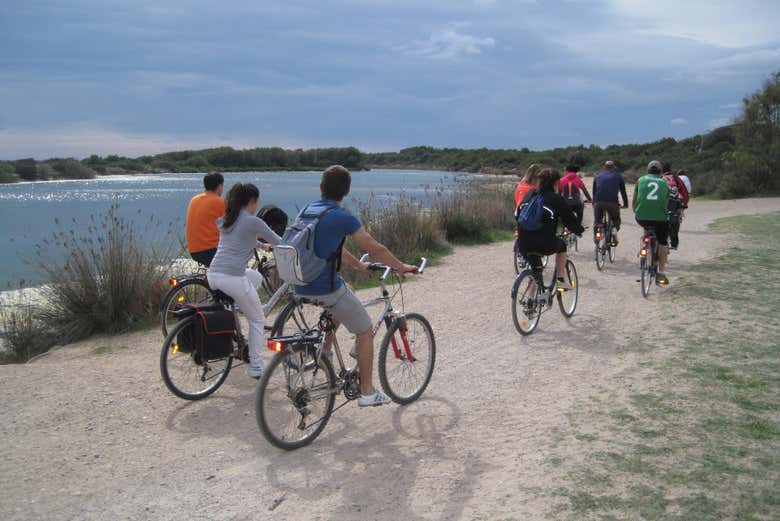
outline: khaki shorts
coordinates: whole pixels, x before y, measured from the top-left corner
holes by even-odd
[[[329,311],[335,320],[342,324],[353,334],[361,334],[371,330],[372,326],[371,318],[365,308],[357,297],[345,283],[340,288],[334,292],[325,295],[309,296],[302,296]]]

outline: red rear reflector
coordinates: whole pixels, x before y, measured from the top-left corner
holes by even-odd
[[[169,281],[169,285],[172,286],[177,286],[179,282],[178,281],[178,280],[174,278],[170,278]]]
[[[643,238],[643,242],[649,244],[651,242],[651,238],[647,236],[646,236],[644,237]]]
[[[283,349],[283,344],[280,342],[272,340],[268,340],[268,348],[273,351],[277,352],[281,352]]]

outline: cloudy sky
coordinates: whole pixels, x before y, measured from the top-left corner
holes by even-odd
[[[226,0],[220,1],[188,0],[2,0],[0,7],[0,159],[117,153],[131,155],[214,145],[299,147],[353,145],[365,150],[391,150],[422,144],[435,146],[544,148],[574,144],[643,142],[667,136],[685,137],[727,122],[738,112],[741,96],[758,88],[770,72],[780,68],[780,7],[777,0],[704,1],[682,0]]]

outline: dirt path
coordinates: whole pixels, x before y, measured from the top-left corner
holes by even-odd
[[[616,263],[597,273],[589,240],[582,240],[580,252],[573,255],[582,285],[576,317],[567,322],[556,312],[544,314],[538,331],[525,340],[516,333],[511,321],[509,292],[514,277],[509,244],[461,248],[406,289],[407,307],[429,317],[438,338],[437,370],[423,400],[402,409],[394,405],[367,411],[350,405],[336,413],[322,436],[310,447],[288,454],[268,446],[256,427],[253,408],[255,383],[238,370],[212,398],[191,404],[173,397],[159,380],[158,357],[161,341],[158,331],[90,340],[24,366],[0,366],[0,519],[277,519],[282,520],[353,519],[411,520],[434,519],[542,519],[555,507],[548,491],[558,486],[546,452],[569,427],[568,414],[579,397],[610,394],[602,383],[606,377],[632,367],[637,351],[631,332],[659,316],[660,289],[647,301],[640,297],[635,254],[640,232],[627,213]],[[710,255],[728,238],[707,232],[707,225],[717,217],[780,210],[777,198],[731,202],[696,202],[687,214],[679,252],[673,253],[668,271],[671,280]],[[111,354],[95,354],[96,347],[112,346]]]

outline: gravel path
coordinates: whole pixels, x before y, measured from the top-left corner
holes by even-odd
[[[212,398],[191,404],[168,393],[159,376],[158,361],[161,339],[158,331],[91,339],[24,366],[0,366],[0,519],[174,519],[383,520],[544,518],[554,505],[546,492],[558,486],[544,450],[569,427],[568,413],[580,397],[610,393],[602,384],[609,376],[632,367],[638,349],[631,336],[636,327],[653,322],[664,300],[663,289],[654,289],[649,301],[640,297],[636,256],[640,231],[624,210],[625,225],[615,264],[597,273],[590,240],[580,241],[581,251],[572,255],[582,284],[576,315],[568,322],[557,311],[544,314],[537,332],[525,339],[515,332],[510,315],[511,243],[461,248],[406,288],[407,308],[427,315],[437,336],[438,354],[434,377],[423,399],[407,407],[390,406],[364,411],[351,404],[337,412],[320,438],[310,447],[287,454],[268,445],[259,432],[254,418],[254,382],[238,369]],[[684,221],[680,252],[673,253],[668,271],[671,281],[714,253],[729,238],[708,232],[707,225],[717,217],[780,210],[779,199],[694,202]],[[95,354],[95,348],[111,345],[111,354]]]

